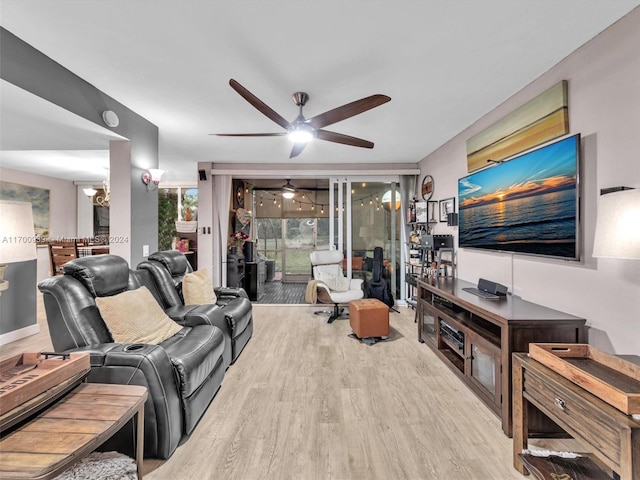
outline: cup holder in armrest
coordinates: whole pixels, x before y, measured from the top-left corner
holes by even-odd
[[[143,349],[148,346],[145,344],[129,344],[131,345],[127,345],[123,350],[123,351],[128,352],[137,351]]]

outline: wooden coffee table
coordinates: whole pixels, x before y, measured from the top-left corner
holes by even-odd
[[[65,396],[16,429],[9,432],[5,432],[0,440],[0,478],[14,479],[19,478],[52,479],[93,451],[120,430],[131,418],[136,417],[136,459],[138,478],[142,477],[144,426],[144,404],[148,394],[144,386],[86,383],[82,383]]]

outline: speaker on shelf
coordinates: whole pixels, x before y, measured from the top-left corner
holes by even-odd
[[[245,241],[243,247],[243,253],[245,260],[245,262],[254,262],[254,242],[250,241]]]
[[[457,226],[458,224],[458,213],[447,213],[447,226]]]
[[[486,292],[497,295],[506,295],[508,291],[508,287],[492,281],[483,278],[479,278],[477,288]]]

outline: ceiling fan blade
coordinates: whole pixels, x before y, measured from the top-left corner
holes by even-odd
[[[365,148],[374,148],[374,143],[363,139],[325,130],[316,130],[316,138],[327,141]]]
[[[279,136],[283,136],[287,135],[287,132],[284,132],[280,133],[228,133],[214,134],[210,134],[208,135],[221,136],[244,137],[260,137]]]
[[[314,128],[321,128],[338,122],[364,112],[381,105],[391,100],[387,95],[377,94],[344,105],[313,117],[307,120]]]
[[[234,79],[230,79],[229,83],[232,88],[259,111],[285,129],[289,127],[290,123],[248,90],[236,81]]]
[[[289,158],[293,158],[299,155],[304,149],[307,143],[303,142],[294,143],[294,144]]]

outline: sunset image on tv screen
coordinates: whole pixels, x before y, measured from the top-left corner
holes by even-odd
[[[577,259],[577,194],[579,135],[575,135],[460,179],[458,187],[459,215],[459,246]]]

